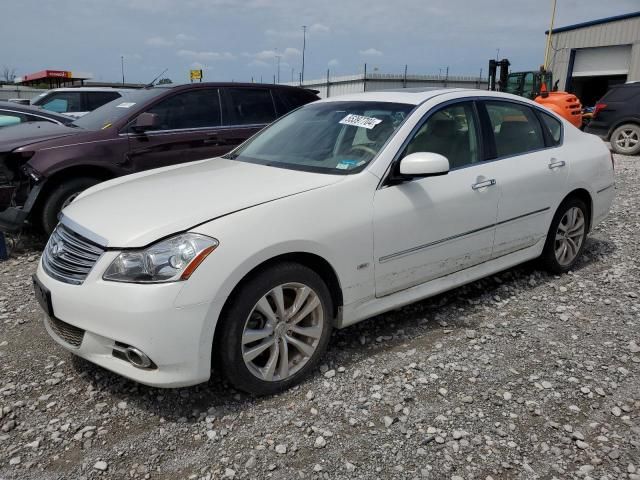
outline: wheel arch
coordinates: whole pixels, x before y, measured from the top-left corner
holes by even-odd
[[[633,124],[640,127],[640,117],[625,117],[615,121],[610,128],[607,135],[608,140],[611,141],[611,138],[616,129],[626,124]]]
[[[587,216],[587,233],[590,231],[593,220],[593,200],[591,195],[587,189],[583,188],[576,188],[566,195],[560,203],[559,205],[561,205],[569,199],[572,198],[577,198],[583,201],[586,205],[588,209]]]
[[[46,178],[46,181],[33,208],[33,211],[39,211],[49,194],[57,187],[62,184],[64,180],[68,180],[73,178],[86,177],[95,178],[101,181],[109,180],[118,176],[107,168],[98,166],[88,165],[79,165],[77,166],[72,166],[58,170]]]
[[[337,316],[343,304],[343,294],[339,278],[333,266],[323,257],[314,253],[301,251],[286,253],[274,256],[260,263],[254,267],[241,278],[232,289],[225,301],[220,314],[220,318],[224,316],[227,309],[237,294],[242,285],[252,278],[269,268],[280,263],[289,262],[297,263],[305,266],[316,272],[323,280],[329,290],[333,303],[334,313],[333,311],[334,318]],[[217,337],[218,329],[222,322],[218,321],[215,328],[214,339]]]

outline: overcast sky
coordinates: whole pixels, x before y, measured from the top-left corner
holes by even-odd
[[[358,73],[366,62],[370,71],[401,73],[407,63],[409,73],[437,74],[448,66],[450,75],[486,73],[488,60],[500,48],[500,57],[509,58],[515,70],[537,68],[543,61],[545,34],[550,16],[550,0],[537,0],[177,0],[21,0],[8,2],[2,7],[3,19],[0,34],[0,64],[15,68],[18,75],[49,68],[93,73],[95,80],[116,81],[121,80],[120,57],[124,55],[126,81],[147,82],[168,67],[167,76],[175,82],[187,82],[189,68],[204,68],[205,80],[271,81],[276,71],[276,54],[281,56],[281,82],[297,77],[301,67],[302,25],[308,25],[305,79],[325,77],[327,68],[337,75]],[[636,11],[640,6],[640,0],[558,0],[556,27]]]

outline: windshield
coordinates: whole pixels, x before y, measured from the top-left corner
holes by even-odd
[[[122,118],[128,116],[140,104],[145,103],[150,99],[160,95],[166,91],[166,89],[158,88],[151,88],[125,92],[120,92],[122,96],[84,115],[71,124],[88,130],[99,130],[108,128]]]
[[[281,167],[329,173],[347,174],[362,170],[377,154],[386,142],[415,106],[407,104],[380,102],[328,102],[311,104],[297,110],[268,127],[238,149],[225,157],[231,159]]]

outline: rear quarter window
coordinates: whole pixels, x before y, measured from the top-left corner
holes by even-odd
[[[556,146],[560,144],[562,136],[562,123],[558,120],[550,115],[539,111],[539,114],[542,120],[543,127],[547,130],[552,143],[552,146]]]

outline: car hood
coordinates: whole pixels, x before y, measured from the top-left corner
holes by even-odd
[[[78,128],[61,125],[45,121],[40,122],[29,122],[2,128],[0,131],[0,152],[9,152],[18,148],[38,142],[45,141],[86,132]]]
[[[87,190],[62,212],[66,222],[80,233],[97,239],[109,248],[128,248],[145,246],[159,239],[220,217],[261,204],[339,182],[344,176],[313,173],[260,165],[218,158],[149,171],[109,181]]]

